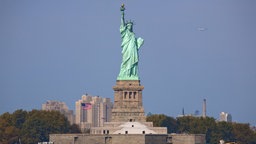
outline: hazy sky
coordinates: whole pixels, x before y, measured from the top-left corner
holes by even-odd
[[[143,92],[143,102],[146,113],[150,112],[156,114],[162,113],[174,117],[182,113],[182,107],[187,115],[199,110],[201,115],[203,99],[207,99],[207,115],[219,119],[219,113],[223,111],[231,114],[234,121],[256,125],[256,12],[256,0],[163,0],[159,1],[137,0],[107,0],[0,0],[0,114],[21,109],[29,110],[34,109],[41,109],[41,104],[49,100],[65,101],[69,108],[74,110],[76,101],[84,94],[96,95],[113,99],[113,88],[121,65],[121,40],[119,30],[121,14],[119,8],[122,3],[126,3],[126,19],[135,21],[134,31],[137,37],[141,37],[146,41],[140,50],[139,72],[141,83],[145,88]]]

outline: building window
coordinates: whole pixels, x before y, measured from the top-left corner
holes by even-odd
[[[125,134],[128,134],[128,131],[125,131]]]
[[[127,93],[128,92],[124,92],[124,99],[126,99]]]
[[[134,92],[134,99],[136,99],[136,94],[138,93]]]
[[[145,131],[142,131],[142,134],[145,134]]]
[[[132,96],[132,92],[129,92],[129,98],[130,100]]]

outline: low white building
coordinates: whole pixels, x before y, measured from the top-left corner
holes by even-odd
[[[92,127],[90,131],[91,134],[167,134],[167,128],[165,127],[153,127],[153,122],[106,122],[103,127]]]

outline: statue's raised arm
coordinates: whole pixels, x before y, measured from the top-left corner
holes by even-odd
[[[125,26],[123,25],[125,25],[124,12],[125,8],[123,3],[120,8],[121,14],[121,25]]]
[[[120,9],[122,15],[121,19],[121,23],[120,30],[122,41],[121,45],[122,49],[122,62],[120,72],[118,77],[117,80],[139,80],[138,71],[138,66],[139,56],[138,52],[139,48],[143,45],[144,40],[141,38],[136,38],[134,33],[133,30],[133,21],[125,22],[124,16],[124,12],[125,8],[123,3]]]

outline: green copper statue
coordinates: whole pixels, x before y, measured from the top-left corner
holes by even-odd
[[[121,45],[122,49],[122,60],[120,72],[118,77],[117,80],[139,80],[138,71],[138,65],[139,57],[138,52],[139,48],[143,45],[144,40],[141,38],[136,38],[134,33],[133,30],[133,22],[125,22],[124,16],[124,12],[125,8],[123,3],[120,9],[122,15],[121,19],[121,23],[120,30],[122,41]]]

